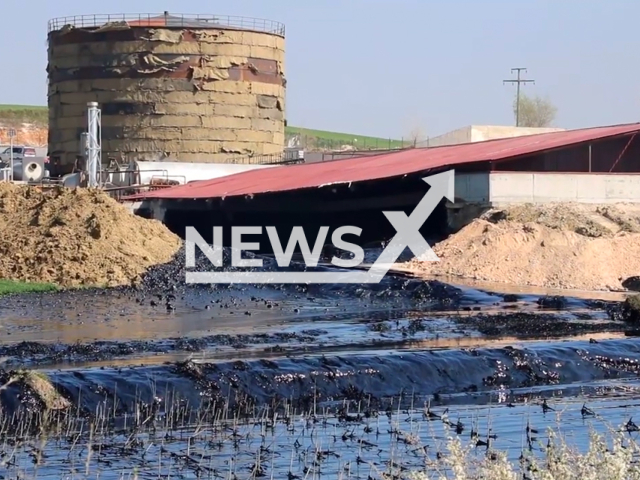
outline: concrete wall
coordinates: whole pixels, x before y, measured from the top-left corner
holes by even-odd
[[[455,180],[456,197],[468,203],[485,204],[496,206],[524,203],[540,203],[563,202],[598,204],[617,203],[640,203],[640,175],[626,174],[566,174],[544,173],[491,173],[456,174]]]
[[[462,144],[504,138],[508,138],[560,131],[565,130],[560,128],[533,128],[505,126],[491,126],[473,125],[458,129],[436,137],[431,138],[427,141],[425,146],[431,147]]]
[[[98,102],[102,111],[103,160],[111,156],[119,159],[156,161],[169,156],[185,162],[206,162],[221,163],[237,161],[239,156],[280,154],[285,146],[284,127],[285,109],[284,38],[274,34],[228,29],[126,27],[118,29],[97,31],[74,29],[62,29],[49,33],[49,150],[59,151],[62,163],[70,168],[78,154],[80,133],[86,129],[86,103],[92,101]]]
[[[629,203],[640,203],[640,175],[610,174],[562,174],[540,173],[492,173],[490,177],[490,201],[494,204],[568,202],[600,204],[628,202]]]
[[[471,133],[471,141],[474,142],[505,138],[509,138],[546,133],[556,132],[566,130],[561,128],[531,128],[523,127],[501,126],[473,126]]]
[[[444,134],[436,137],[430,138],[426,141],[424,146],[430,147],[434,147],[450,145],[454,145],[468,143],[472,141],[472,126],[468,126]]]

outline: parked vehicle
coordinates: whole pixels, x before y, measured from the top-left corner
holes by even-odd
[[[16,161],[22,160],[26,157],[36,157],[36,152],[35,148],[30,147],[18,146],[13,146],[13,160]],[[11,156],[11,147],[9,147],[0,153],[0,162],[5,163],[9,163]]]

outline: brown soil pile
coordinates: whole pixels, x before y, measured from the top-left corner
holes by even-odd
[[[528,205],[490,211],[461,230],[433,247],[441,262],[421,262],[415,259],[403,266],[426,274],[458,276],[484,281],[557,288],[589,290],[625,290],[621,283],[627,278],[640,275],[640,210],[638,206],[622,205],[614,206],[562,205],[540,206]]]
[[[181,246],[181,240],[158,221],[144,219],[131,214],[126,208],[103,192],[95,190],[57,188],[45,193],[31,187],[0,183],[0,278],[34,282],[53,283],[66,287],[86,285],[97,286],[113,286],[131,284],[150,266],[168,262]]]
[[[13,140],[14,145],[39,146],[46,146],[48,137],[48,128],[34,125],[15,125],[0,123],[0,127],[6,127],[4,128],[0,128],[0,145],[10,145],[9,128],[14,128],[16,131],[16,136]]]

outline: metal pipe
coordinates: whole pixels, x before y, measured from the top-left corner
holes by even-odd
[[[134,165],[140,172],[140,183],[145,184],[154,176],[149,173],[161,169],[168,171],[167,177],[172,176],[178,176],[185,177],[187,182],[198,180],[207,180],[224,177],[230,175],[250,170],[266,168],[276,168],[274,164],[266,165],[232,164],[228,163],[219,164],[217,163],[197,163],[173,161],[160,161],[156,162],[148,161],[135,161]]]
[[[10,143],[10,163],[9,178],[12,183],[14,180],[14,151],[13,153],[14,147],[14,138],[16,135],[16,131],[12,127],[9,131]]]
[[[589,170],[589,174],[592,170],[592,145],[593,144],[589,143],[588,148],[588,152]]]
[[[11,182],[13,182],[14,178],[14,168],[13,147],[13,136],[10,136],[10,164],[9,177]]]
[[[121,174],[134,174],[132,175],[125,175],[128,180],[128,185],[137,185],[142,183],[140,181],[136,182],[132,180],[132,178],[139,177],[140,171],[139,169],[129,169],[125,170],[111,171],[106,171],[110,184],[115,182],[109,177]],[[168,178],[168,170],[164,169],[155,169],[153,170],[145,170],[144,173],[155,172],[162,173],[165,178]]]
[[[159,185],[147,184],[145,185],[136,185],[116,187],[109,187],[104,189],[105,192],[112,192],[126,190],[134,190],[146,188],[159,188],[157,189],[165,188],[169,188],[174,186],[172,185]]]
[[[181,179],[183,180],[183,184],[187,184],[187,177],[183,175],[167,175],[165,176],[160,178],[160,180],[165,180],[169,181],[172,178],[176,178]],[[158,180],[158,176],[152,176],[150,181],[157,180]]]
[[[101,183],[101,173],[102,168],[101,161],[101,130],[100,126],[101,120],[101,113],[96,102],[90,102],[87,104],[88,108],[88,150],[87,163],[86,167],[88,176],[88,186],[91,188],[99,187]]]

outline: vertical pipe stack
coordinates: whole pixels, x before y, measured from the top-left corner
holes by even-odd
[[[100,182],[99,171],[101,171],[101,157],[100,112],[97,102],[88,102],[88,135],[87,162],[88,184],[89,188],[94,188],[100,186]]]

